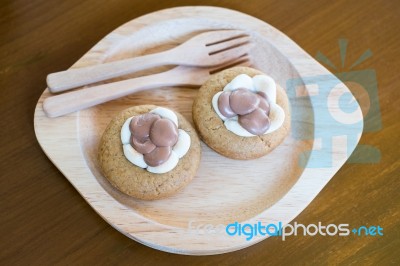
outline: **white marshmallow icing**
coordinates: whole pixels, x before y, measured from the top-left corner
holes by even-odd
[[[123,151],[126,158],[133,164],[150,172],[159,174],[168,172],[174,169],[178,163],[180,158],[182,158],[188,151],[190,147],[191,141],[190,135],[183,130],[178,128],[178,142],[173,146],[169,159],[161,165],[154,167],[147,165],[142,154],[136,151],[130,144],[130,139],[131,133],[129,127],[129,125],[133,117],[129,117],[124,123],[121,129],[121,140],[123,147]],[[160,115],[160,117],[169,119],[174,122],[177,127],[178,127],[178,119],[176,115],[173,111],[166,108],[161,107],[157,107],[157,108],[149,112],[151,113]]]
[[[270,112],[269,116],[271,123],[269,128],[264,134],[268,134],[273,132],[281,127],[283,123],[285,118],[285,114],[283,110],[276,102],[276,84],[274,80],[270,77],[266,75],[257,75],[252,78],[245,74],[240,74],[224,87],[223,91],[233,91],[240,88],[244,88],[250,90],[254,92],[263,92],[267,94],[270,106]],[[231,118],[227,118],[220,113],[218,106],[218,101],[219,97],[222,93],[222,90],[213,96],[212,101],[212,105],[214,109],[217,114],[224,122],[225,127],[230,131],[239,136],[246,137],[251,137],[256,136],[249,132],[239,124],[237,116]]]

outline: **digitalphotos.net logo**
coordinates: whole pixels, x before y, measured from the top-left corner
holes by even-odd
[[[248,241],[258,237],[280,237],[283,242],[290,236],[314,236],[318,235],[323,236],[348,236],[352,234],[356,236],[370,236],[374,237],[379,236],[383,236],[383,229],[380,225],[364,226],[355,227],[350,230],[350,225],[345,223],[341,224],[329,224],[325,225],[321,223],[304,225],[300,223],[295,222],[291,224],[282,225],[282,222],[265,224],[260,221],[255,224],[234,222],[227,225],[219,224],[218,225],[197,223],[196,221],[191,220],[188,224],[189,233],[201,235],[227,234],[229,236],[243,237]]]

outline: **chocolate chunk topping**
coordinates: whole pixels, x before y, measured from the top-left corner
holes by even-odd
[[[154,167],[158,166],[167,161],[170,156],[172,149],[170,146],[166,146],[164,147],[157,147],[151,152],[147,154],[144,154],[144,161],[150,166]]]
[[[265,112],[265,111],[260,108],[257,108],[252,112],[248,114],[240,116],[239,117],[238,121],[241,126],[251,133],[255,135],[261,135],[265,133],[268,129],[270,125],[270,120],[268,116]]]
[[[145,162],[150,166],[158,166],[165,162],[169,159],[173,146],[178,142],[178,129],[174,122],[166,118],[162,118],[158,115],[150,113],[145,114],[133,117],[129,127],[131,132],[130,145],[138,152],[144,155]]]
[[[256,95],[256,94],[249,90],[245,89],[238,89],[234,91],[230,94],[229,100],[230,106],[233,111],[237,114],[239,115],[243,115],[248,114],[253,111],[257,108],[259,102],[259,98]]]
[[[229,118],[236,116],[236,113],[231,109],[230,105],[229,100],[231,93],[232,92],[225,91],[221,93],[218,99],[218,108],[221,114],[226,117]]]
[[[142,115],[133,117],[129,126],[131,132],[134,137],[139,140],[144,140],[148,138],[150,133],[150,129],[153,123],[157,120],[161,119],[159,115],[148,113]]]
[[[152,126],[150,132],[150,139],[157,147],[174,146],[178,139],[178,130],[176,126],[171,120],[167,119],[161,119],[156,121],[155,121]]]
[[[259,94],[257,94],[257,98],[258,96],[260,100],[258,107],[262,109],[268,116],[270,111],[270,106],[268,101],[263,97]]]
[[[135,138],[135,137],[131,135],[130,143],[133,148],[138,152],[144,154],[150,153],[152,151],[156,148],[156,146],[149,138],[145,139],[141,139],[139,140]]]
[[[223,116],[230,118],[238,115],[238,123],[249,132],[255,135],[262,135],[267,131],[270,125],[269,112],[270,114],[270,105],[268,97],[264,92],[258,92],[256,93],[250,90],[242,88],[240,88],[232,92],[228,91],[221,93],[218,99],[218,109]]]

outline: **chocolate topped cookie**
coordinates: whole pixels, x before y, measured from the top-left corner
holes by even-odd
[[[224,156],[235,159],[254,159],[267,154],[281,143],[290,131],[290,118],[288,98],[284,90],[276,84],[272,78],[258,70],[246,67],[235,67],[213,75],[199,90],[192,109],[194,123],[201,138],[208,146]]]
[[[184,187],[192,180],[199,166],[201,153],[200,142],[196,133],[190,124],[182,115],[166,108],[149,105],[134,106],[123,111],[112,120],[106,129],[100,143],[98,157],[102,171],[111,184],[122,192],[135,198],[149,200],[164,198],[173,194]]]

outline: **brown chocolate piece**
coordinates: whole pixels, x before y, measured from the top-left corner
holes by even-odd
[[[218,99],[218,108],[221,114],[226,117],[229,118],[236,116],[236,113],[231,109],[230,105],[229,100],[231,93],[232,92],[226,91],[225,91],[221,93]]]
[[[241,115],[249,114],[250,113],[256,109],[259,103],[259,98],[257,97],[255,93],[246,89],[238,89],[234,91],[230,94],[229,101],[231,109],[236,113],[236,114]]]
[[[176,126],[171,120],[162,118],[156,121],[155,121],[150,130],[150,138],[153,143],[157,146],[160,147],[171,146],[175,145],[178,139],[178,130]]]
[[[238,120],[239,124],[249,132],[255,135],[261,135],[265,133],[268,129],[270,126],[270,120],[268,116],[265,112],[265,111],[260,108],[257,108],[252,112],[248,114],[240,116]]]
[[[133,117],[129,126],[131,133],[130,144],[136,151],[144,155],[145,162],[150,166],[157,166],[167,161],[171,153],[173,147],[178,140],[178,129],[174,123],[170,120],[165,118],[162,118],[158,115],[150,113],[145,114]]]
[[[218,99],[218,108],[221,114],[228,118],[238,115],[239,124],[249,132],[255,135],[262,135],[267,131],[270,125],[270,120],[268,116],[270,112],[270,106],[267,94],[263,92],[259,92],[255,93],[246,89],[241,88],[231,92],[226,91],[221,93]]]
[[[147,139],[148,139],[150,133],[150,129],[153,123],[157,120],[161,119],[162,118],[158,115],[150,113],[147,113],[142,115],[133,117],[129,126],[132,135],[137,139],[142,141],[143,142]]]
[[[144,161],[145,161],[147,165],[154,167],[158,166],[167,161],[170,156],[172,150],[171,146],[167,146],[163,147],[157,147],[151,152],[147,154],[144,154]]]
[[[270,105],[268,101],[267,102],[267,97],[264,97],[259,94],[261,93],[256,94],[257,96],[258,98],[259,96],[260,101],[258,105],[258,107],[262,109],[267,115],[269,115],[270,109]],[[266,94],[264,93],[263,93],[264,95]]]
[[[151,152],[152,151],[156,148],[156,145],[148,138],[136,139],[132,134],[131,136],[130,143],[133,148],[138,152],[142,154],[146,154]]]

